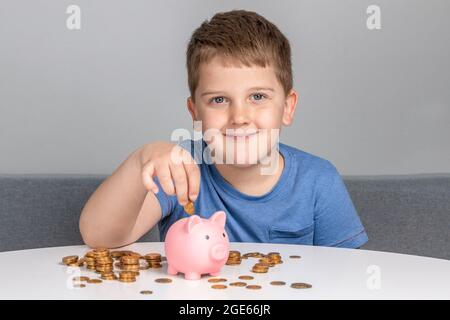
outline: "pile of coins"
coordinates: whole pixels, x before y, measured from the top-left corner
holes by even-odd
[[[122,282],[135,282],[136,280],[136,272],[130,271],[121,271],[119,274],[119,281]]]
[[[258,258],[260,260],[252,267],[251,271],[255,273],[267,273],[270,267],[273,267],[279,264],[283,263],[281,256],[278,252],[269,252],[268,254],[264,254],[259,252],[253,252],[247,253],[241,256],[241,253],[238,251],[230,251],[227,263],[227,265],[237,265],[241,264],[242,259],[254,258]]]
[[[62,262],[64,265],[71,266],[78,266],[78,259],[79,257],[75,255],[70,255],[72,256],[67,256],[62,258]]]
[[[161,268],[163,263],[161,262],[167,260],[158,253],[150,253],[142,256],[138,253],[131,251],[114,251],[110,252],[107,248],[97,248],[87,252],[81,260],[77,255],[67,256],[62,258],[62,263],[67,266],[80,267],[86,266],[87,269],[94,271],[99,274],[100,278],[98,279],[82,276],[76,277],[72,280],[77,281],[76,287],[81,288],[85,286],[78,282],[95,283],[100,283],[104,280],[118,280],[122,282],[135,282],[140,270],[144,270],[150,268]],[[145,266],[141,265],[141,260],[146,260]],[[120,273],[117,275],[117,270]]]
[[[135,275],[139,275],[140,265],[140,260],[141,256],[136,253],[132,253],[134,254],[125,254],[120,257],[120,264],[116,264],[122,271],[126,271],[135,273]]]
[[[131,251],[110,251],[105,248],[97,248],[87,252],[81,259],[76,255],[67,256],[62,258],[62,263],[67,266],[80,267],[86,266],[87,269],[94,271],[99,274],[99,278],[90,278],[86,276],[78,276],[73,278],[74,283],[74,287],[81,288],[87,287],[84,283],[93,284],[102,283],[102,280],[116,280],[126,283],[136,282],[140,270],[144,270],[152,268],[162,268],[162,263],[167,259],[160,254],[152,252],[144,255]],[[243,259],[255,258],[259,261],[253,265],[251,269],[252,273],[267,273],[270,268],[283,263],[280,253],[276,252],[270,252],[266,254],[258,252],[252,252],[241,255],[236,249],[229,252],[226,264],[231,266],[236,265],[240,265]],[[238,278],[245,281],[237,281],[226,284],[228,280],[224,278],[209,278],[208,281],[213,289],[225,289],[229,287],[243,287],[252,290],[257,290],[263,287],[257,284],[247,284],[247,280],[253,280],[254,276],[243,275]],[[312,288],[311,284],[297,282],[299,283],[292,283],[290,287],[296,289],[307,289]],[[170,284],[173,280],[169,278],[157,278],[154,282]],[[269,285],[278,286],[285,286],[287,282],[281,281],[271,281]],[[140,294],[152,294],[153,292],[149,290],[142,290]],[[300,255],[291,255],[290,258],[295,259],[301,259]],[[141,265],[141,261],[146,264]]]
[[[242,260],[241,255],[242,254],[238,251],[229,251],[229,254],[228,259],[226,263],[226,265],[240,265]]]
[[[94,249],[90,255],[94,257],[95,269],[97,273],[100,273],[101,277],[101,279],[106,280],[116,280],[117,278],[114,272],[113,271],[113,266],[114,260],[110,255],[110,253],[108,249],[100,248],[98,249]]]
[[[147,254],[143,257],[147,262],[149,268],[161,268],[162,266],[162,258],[160,254],[158,253],[151,253]]]

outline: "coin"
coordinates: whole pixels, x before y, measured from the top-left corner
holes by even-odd
[[[190,215],[195,214],[195,207],[193,202],[191,201],[190,201],[184,206],[183,207],[185,212]]]
[[[86,285],[85,284],[77,283],[72,285],[74,286],[72,287],[77,288],[84,288]]]
[[[135,282],[136,280],[136,273],[132,271],[121,271],[119,274],[119,281],[122,282]]]
[[[80,281],[85,282],[89,280],[89,277],[85,276],[78,276],[76,277],[75,278],[74,276],[73,281]]]
[[[233,250],[234,251],[229,251],[228,259],[227,260],[226,265],[237,265],[241,264],[242,259],[241,254],[239,251]]]
[[[211,288],[216,289],[226,289],[227,287],[226,285],[218,284],[214,284],[216,285],[212,285]]]
[[[154,282],[161,283],[171,283],[172,281],[172,279],[168,278],[159,278],[154,280],[156,281]]]
[[[286,284],[284,281],[273,281],[269,283],[272,285],[279,286],[282,286]]]
[[[229,284],[230,286],[243,287],[247,285],[245,282],[233,282]]]
[[[224,278],[210,278],[209,280],[208,278],[208,282],[212,283],[225,282],[228,280]]]
[[[161,258],[161,254],[157,253],[149,253],[144,256],[144,258],[148,260],[159,260],[160,262]]]
[[[292,283],[291,286],[292,288],[299,289],[308,289],[312,287],[313,286],[307,283]]]
[[[255,278],[252,276],[247,275],[246,275],[239,276],[239,279],[244,280],[252,280]]]
[[[299,259],[302,257],[299,255],[291,255],[290,258],[295,259]]]
[[[91,279],[87,280],[87,283],[93,284],[97,284],[102,283],[102,280],[98,279]]]
[[[76,255],[70,255],[72,256],[67,256],[62,258],[62,263],[66,265],[68,265],[76,263],[78,260],[78,256]]]
[[[139,292],[144,295],[149,295],[153,293],[152,291],[148,290],[143,290]]]
[[[246,287],[247,289],[256,290],[261,289],[262,287],[258,285],[247,285]]]

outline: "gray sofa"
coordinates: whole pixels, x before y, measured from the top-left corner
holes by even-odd
[[[363,249],[393,252],[450,259],[450,174],[435,174],[431,175],[391,176],[344,176],[344,180],[368,234],[370,239]],[[0,175],[0,251],[5,251],[54,246],[78,245],[82,243],[78,227],[79,214],[90,195],[107,176],[101,175]],[[139,241],[159,241],[159,234],[156,226]]]

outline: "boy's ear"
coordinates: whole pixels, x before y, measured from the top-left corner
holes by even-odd
[[[197,114],[196,108],[194,102],[193,103],[192,98],[191,96],[187,98],[187,106],[188,110],[191,115],[193,121],[196,121],[198,119]]]
[[[285,104],[283,112],[282,123],[286,126],[290,126],[292,123],[294,116],[298,100],[298,96],[297,92],[293,89],[291,89],[285,100]]]

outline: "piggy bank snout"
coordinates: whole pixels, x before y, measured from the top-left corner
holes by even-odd
[[[217,244],[211,248],[211,255],[214,260],[221,260],[226,259],[228,254],[228,250],[226,246],[222,244]]]

